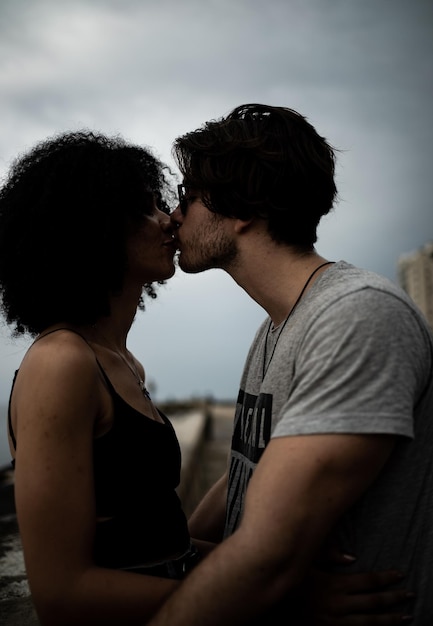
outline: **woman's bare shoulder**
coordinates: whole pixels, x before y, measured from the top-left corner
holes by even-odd
[[[67,401],[75,404],[83,397],[87,401],[94,395],[101,377],[94,352],[84,338],[78,334],[67,329],[50,333],[40,337],[30,346],[21,363],[17,376],[13,396],[18,397],[32,397],[35,401],[43,396],[45,403],[50,395],[50,400]]]
[[[25,366],[31,367],[37,365],[51,367],[53,369],[74,366],[74,362],[78,366],[87,364],[95,365],[95,355],[91,347],[83,335],[67,328],[62,328],[46,332],[37,337],[28,350],[21,364],[20,370]]]

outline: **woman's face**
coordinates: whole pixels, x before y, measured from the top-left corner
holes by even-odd
[[[155,202],[153,212],[149,215],[145,215],[137,228],[132,234],[128,243],[128,263],[129,269],[128,274],[131,278],[135,277],[143,284],[169,279],[175,272],[174,258],[176,251],[176,244],[173,238],[173,227],[169,215],[159,210]]]

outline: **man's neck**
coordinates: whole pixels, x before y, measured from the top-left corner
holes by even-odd
[[[315,269],[327,261],[314,251],[302,254],[294,251],[288,247],[272,242],[266,245],[249,246],[242,249],[236,264],[229,272],[232,277],[258,304],[264,308],[271,318],[276,327],[288,316],[305,286],[304,295],[322,272],[327,270],[328,265],[321,268],[311,276]]]

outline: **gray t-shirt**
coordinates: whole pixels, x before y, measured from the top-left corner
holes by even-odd
[[[407,574],[404,584],[417,592],[415,625],[433,624],[433,337],[425,319],[409,297],[396,285],[383,277],[340,261],[320,275],[284,325],[273,329],[269,317],[259,328],[248,355],[241,381],[234,427],[225,536],[230,535],[239,524],[247,484],[270,438],[304,434],[345,433],[398,435],[397,442],[389,460],[374,483],[337,525],[336,534],[340,548],[358,556],[356,563],[342,571],[364,571],[398,568]]]

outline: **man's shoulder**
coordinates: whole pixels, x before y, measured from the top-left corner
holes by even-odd
[[[356,300],[358,295],[363,300],[368,298],[372,301],[376,300],[381,301],[390,300],[395,303],[400,302],[413,309],[414,304],[412,300],[404,290],[397,283],[386,277],[373,271],[358,267],[344,261],[337,261],[329,270],[322,275],[315,294],[317,298],[329,304],[342,298]]]
[[[403,294],[404,292],[400,286],[390,279],[374,271],[359,267],[342,260],[333,264],[329,270],[323,275],[324,283],[328,282],[328,285],[342,285],[349,290],[354,290],[362,288],[378,288],[387,291]]]
[[[431,331],[423,315],[409,295],[399,285],[387,278],[369,270],[359,268],[344,261],[339,261],[319,277],[303,307],[300,307],[299,315],[302,319],[299,331],[303,334],[324,327],[328,336],[333,330],[338,336],[344,327],[360,327],[364,320],[368,321],[369,332],[373,333],[375,328],[384,333],[386,328],[390,333],[398,329],[408,337],[414,335],[424,344],[427,336],[431,336]]]

